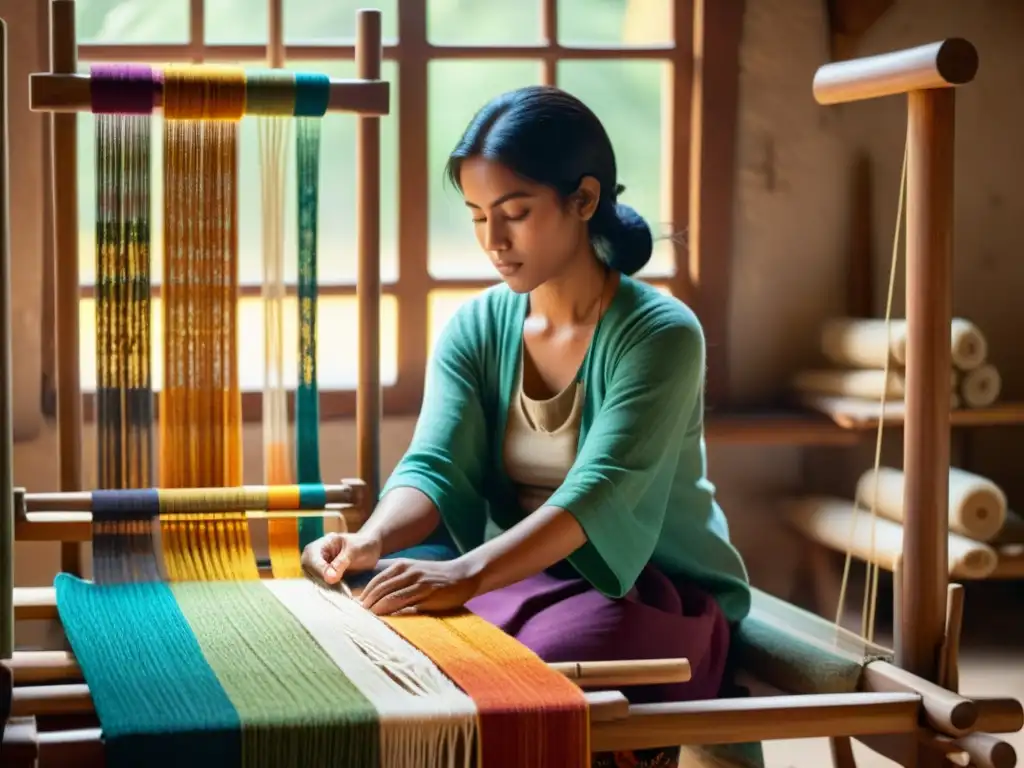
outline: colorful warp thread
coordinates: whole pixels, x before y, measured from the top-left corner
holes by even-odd
[[[471,696],[478,709],[481,736],[478,766],[584,766],[589,764],[589,718],[585,699],[579,688],[565,677],[552,671],[531,651],[510,636],[467,610],[444,616],[404,615],[384,618],[393,629],[431,658],[444,673]]]
[[[298,482],[321,482],[319,442],[319,399],[317,377],[318,212],[321,135],[322,121],[318,118],[326,113],[330,92],[330,80],[322,75],[300,73],[296,75],[297,94],[295,112],[297,118],[296,165],[297,169],[298,253],[299,368],[296,395],[296,453]],[[300,548],[323,535],[323,521],[303,519],[298,522]]]
[[[263,278],[261,289],[264,317],[263,456],[264,464],[264,482],[271,484],[291,483],[293,478],[288,428],[287,393],[284,378],[284,306],[286,295],[284,268],[284,189],[287,149],[294,108],[294,76],[288,71],[272,70],[247,74],[248,103],[259,105],[262,113],[258,118],[262,202]],[[296,578],[301,576],[300,552],[297,521],[292,518],[268,521],[268,547],[274,578]]]
[[[327,593],[308,579],[260,581],[243,516],[236,512],[213,513],[218,501],[228,510],[297,507],[326,502],[325,488],[305,485],[269,488],[95,491],[92,498],[94,528],[194,509],[197,516],[222,530],[164,546],[165,577],[157,580],[126,562],[98,570],[95,584],[62,573],[56,580],[58,607],[66,633],[89,687],[104,734],[107,764],[114,768],[131,765],[322,766],[421,768],[468,768],[477,735],[474,703],[424,656],[349,598]],[[98,563],[117,558],[108,552],[95,554]]]
[[[163,290],[164,384],[160,394],[160,485],[164,487],[212,487],[240,485],[242,473],[241,412],[237,351],[238,248],[237,217],[237,129],[246,107],[246,81],[243,69],[230,67],[170,65],[163,72],[164,143],[165,247]]]
[[[163,580],[180,581],[197,572],[205,578],[227,578],[229,573],[244,573],[247,578],[258,578],[255,563],[247,555],[250,547],[246,512],[265,511],[322,513],[328,501],[326,488],[321,484],[247,486],[225,489],[147,489],[127,491],[96,490],[92,494],[93,522],[92,550],[95,582],[102,584]],[[222,567],[219,560],[229,563]]]
[[[130,65],[93,65],[91,69],[91,98],[95,121],[96,205],[96,399],[98,486],[105,488],[138,488],[153,485],[153,396],[151,379],[150,218],[151,148],[151,116],[155,83],[152,67]]]

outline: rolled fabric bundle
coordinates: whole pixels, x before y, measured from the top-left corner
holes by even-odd
[[[886,400],[903,400],[905,396],[905,378],[902,372],[890,369],[886,379],[886,372],[881,369],[860,369],[850,370],[828,369],[813,369],[799,372],[793,377],[793,387],[799,392],[810,395],[858,398],[872,400],[880,400],[884,396]],[[951,370],[949,386],[952,395],[956,382],[956,374]]]
[[[838,365],[862,368],[884,368],[887,359],[899,366],[906,366],[906,319],[895,319],[890,322],[891,327],[887,332],[885,319],[830,318],[823,325],[820,342],[822,354],[831,362]],[[955,368],[966,371],[972,370],[982,365],[987,358],[988,348],[986,337],[972,322],[963,318],[952,318],[950,335],[952,362]]]
[[[1002,379],[998,370],[993,364],[985,364],[964,374],[959,386],[962,402],[969,408],[983,408],[993,405],[997,400],[1001,392]]]
[[[807,538],[834,551],[849,552],[859,560],[874,563],[891,571],[895,570],[902,558],[903,546],[903,526],[880,515],[874,517],[869,513],[858,509],[852,501],[828,496],[812,496],[793,500],[786,505],[787,519]],[[948,573],[954,578],[984,579],[991,575],[998,565],[998,555],[995,549],[984,543],[974,541],[951,531],[948,536]]]
[[[949,467],[949,479],[948,524],[950,530],[979,542],[990,542],[1001,532],[1007,518],[1007,499],[1005,493],[989,479],[956,467]],[[876,511],[887,519],[902,523],[904,519],[904,498],[905,476],[901,470],[889,467],[881,467],[877,472],[877,500]],[[870,511],[874,499],[876,471],[870,468],[859,478],[856,488],[856,499]]]

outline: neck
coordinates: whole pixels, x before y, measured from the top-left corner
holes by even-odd
[[[614,282],[607,267],[595,257],[583,259],[561,274],[550,279],[530,293],[530,316],[542,317],[555,326],[576,325],[595,321],[597,308],[605,291]]]

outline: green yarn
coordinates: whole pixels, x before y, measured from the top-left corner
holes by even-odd
[[[296,396],[296,455],[298,483],[321,483],[319,446],[319,411],[317,375],[317,278],[319,175],[321,136],[321,120],[316,118],[297,118],[296,153],[298,203],[298,256],[299,366]],[[323,520],[319,518],[303,518],[298,521],[300,547],[304,547],[324,534]]]
[[[246,112],[253,115],[272,116],[292,116],[296,103],[296,78],[294,73],[281,69],[257,69],[246,72]]]
[[[260,581],[229,582],[192,582],[171,584],[171,590],[190,625],[205,658],[237,710],[241,721],[241,765],[245,768],[307,768],[344,766],[374,768],[379,764],[379,728],[375,709],[298,621]]]

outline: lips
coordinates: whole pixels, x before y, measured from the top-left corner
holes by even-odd
[[[522,263],[498,261],[493,263],[499,273],[505,276],[511,275],[520,269]]]

